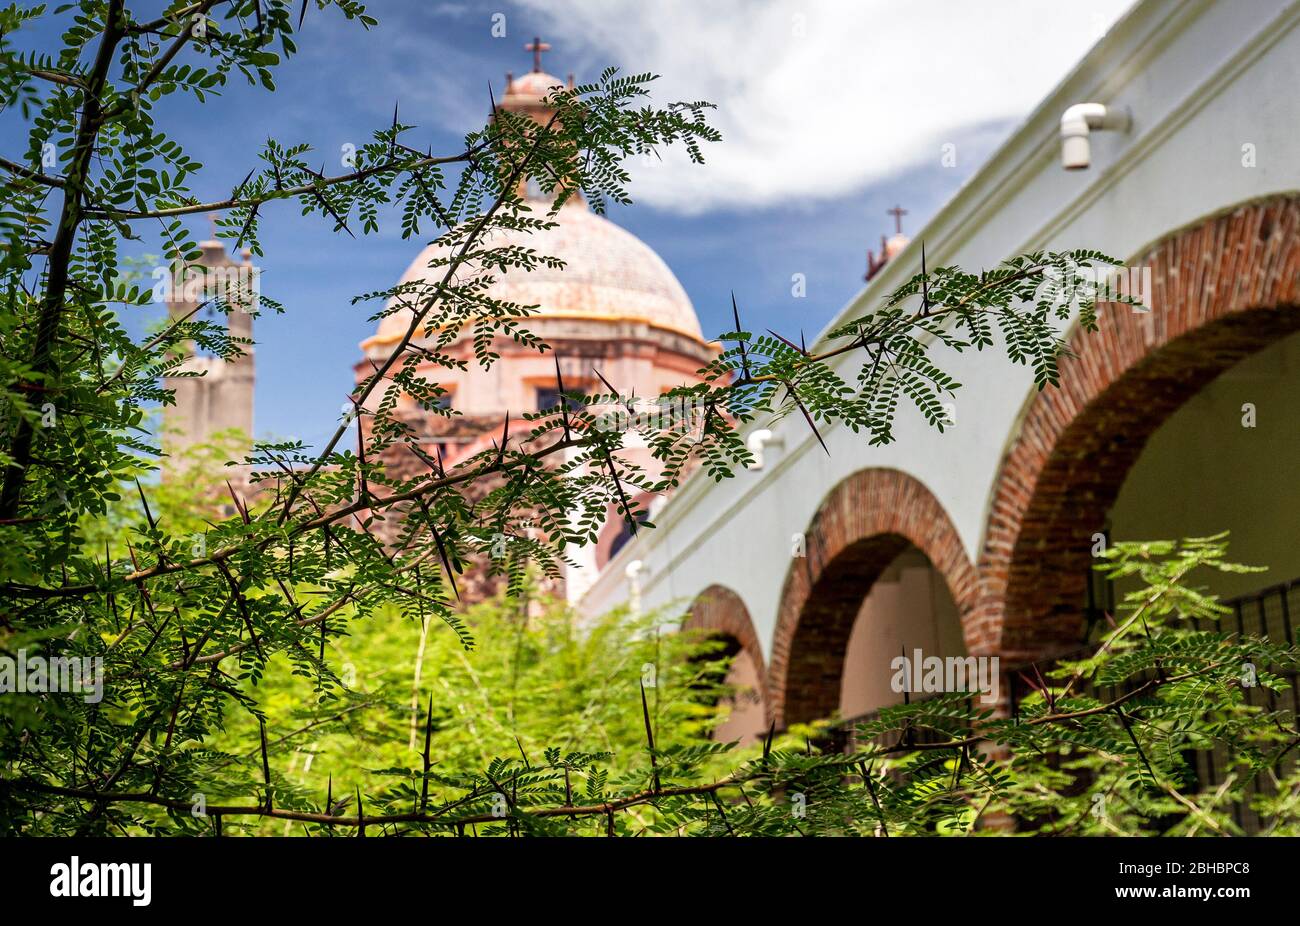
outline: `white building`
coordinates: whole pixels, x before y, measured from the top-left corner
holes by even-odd
[[[847,429],[823,429],[829,457],[797,414],[772,425],[761,468],[720,483],[694,477],[606,567],[581,604],[595,614],[638,596],[643,607],[690,606],[696,621],[735,638],[744,653],[735,672],[757,683],[765,704],[731,730],[861,713],[899,698],[888,689],[889,661],[903,648],[1003,656],[1004,664],[1068,650],[1085,639],[1094,535],[1133,539],[1204,535],[1232,529],[1234,559],[1271,566],[1266,574],[1235,576],[1215,588],[1227,596],[1247,595],[1300,576],[1300,487],[1300,85],[1300,3],[1283,0],[1144,0],[1122,19],[912,242],[843,310],[831,326],[868,311],[919,269],[919,240],[925,239],[928,263],[978,270],[1032,249],[1094,248],[1151,271],[1150,314],[1111,305],[1097,334],[1071,335],[1077,358],[1062,363],[1062,388],[1037,392],[1030,372],[992,351],[946,356],[945,367],[959,382],[954,425],[941,434],[905,410],[893,445],[874,449]],[[1062,116],[1084,102],[1130,117],[1128,129],[1090,131],[1087,169],[1063,167]],[[1290,622],[1285,589],[1252,600],[1249,616]],[[847,353],[841,373],[860,360]]]

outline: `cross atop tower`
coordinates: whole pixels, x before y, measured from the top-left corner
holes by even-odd
[[[908,210],[904,209],[897,205],[890,209],[886,210],[887,214],[891,215],[895,218],[896,234],[901,234],[901,220],[904,215],[908,214]]]
[[[539,37],[534,37],[533,42],[525,45],[524,49],[533,53],[534,59],[533,72],[542,72],[541,61],[541,53],[551,50],[550,44],[542,42]]]

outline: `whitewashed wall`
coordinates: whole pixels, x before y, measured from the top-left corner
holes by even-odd
[[[837,322],[865,312],[919,268],[919,241],[924,237],[930,265],[955,264],[974,271],[1029,249],[1090,247],[1125,259],[1173,231],[1247,200],[1300,188],[1300,2],[1237,0],[1206,2],[1146,0],[1122,19],[897,259],[841,311]],[[1030,373],[990,351],[947,356],[945,366],[960,383],[955,426],[940,435],[907,409],[896,426],[897,443],[876,449],[845,428],[822,429],[831,456],[826,456],[798,414],[774,426],[786,446],[768,448],[765,468],[716,484],[701,473],[687,483],[655,519],[659,529],[643,532],[603,572],[581,603],[587,613],[599,613],[628,599],[627,564],[639,559],[645,565],[638,579],[643,607],[684,604],[710,584],[725,584],[744,599],[768,658],[781,588],[791,563],[790,537],[805,529],[827,492],[843,478],[865,467],[895,467],[920,479],[946,507],[973,562],[977,560],[997,468],[1034,389]],[[1092,169],[1069,173],[1059,166],[1059,115],[1073,103],[1094,101],[1131,108],[1133,128],[1128,134],[1093,133]],[[1257,167],[1242,167],[1242,145],[1255,145]]]

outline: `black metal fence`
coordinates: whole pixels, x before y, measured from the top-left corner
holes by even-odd
[[[1226,601],[1235,613],[1218,621],[1218,629],[1234,629],[1239,633],[1265,637],[1276,642],[1296,642],[1293,616],[1300,613],[1300,579],[1270,587],[1260,592]],[[1222,784],[1231,770],[1229,751],[1226,745],[1219,745],[1214,750],[1200,751],[1190,758],[1202,786],[1212,788]],[[1247,703],[1273,710],[1290,709],[1294,718],[1300,718],[1300,677],[1289,671],[1290,691],[1281,695],[1259,686],[1244,688]],[[1263,772],[1246,783],[1246,799],[1233,807],[1234,820],[1249,835],[1266,831],[1270,823],[1249,806],[1253,797],[1262,791],[1271,791],[1271,776]],[[1279,778],[1294,767],[1295,757],[1293,752],[1283,767],[1272,770]],[[1215,630],[1210,621],[1201,621],[1198,630]]]

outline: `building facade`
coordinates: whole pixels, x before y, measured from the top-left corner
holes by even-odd
[[[687,609],[690,623],[735,640],[742,654],[734,673],[754,681],[762,710],[747,710],[728,735],[838,715],[850,717],[902,699],[886,684],[899,651],[999,656],[1004,664],[1048,658],[1081,645],[1091,619],[1110,605],[1090,574],[1097,542],[1203,536],[1230,529],[1232,559],[1270,567],[1266,574],[1222,577],[1210,589],[1228,597],[1254,595],[1300,574],[1300,181],[1300,3],[1143,0],[1124,17],[912,241],[876,272],[830,327],[867,312],[919,269],[922,239],[928,263],[977,270],[1033,249],[1093,248],[1119,258],[1143,281],[1145,312],[1109,303],[1094,334],[1071,330],[1059,388],[1036,389],[1030,372],[991,351],[944,355],[943,366],[962,385],[943,434],[905,410],[889,447],[871,447],[846,428],[823,429],[827,455],[799,416],[755,425],[770,432],[761,466],[721,483],[691,479],[655,518],[658,529],[641,533],[608,564],[581,602],[593,614],[634,599],[644,607]],[[1288,602],[1258,599],[1261,621]],[[840,376],[851,378],[855,353],[838,358]]]

